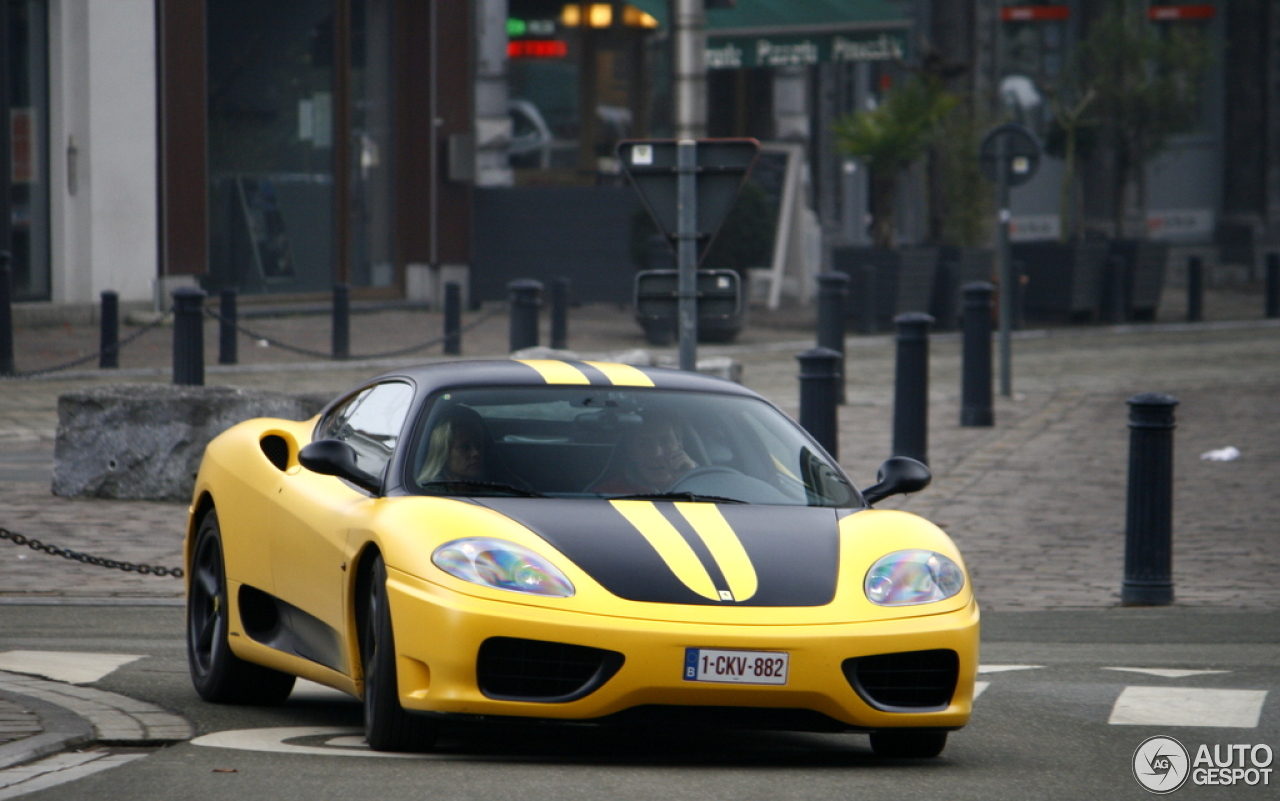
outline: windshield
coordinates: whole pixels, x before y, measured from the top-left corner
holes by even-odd
[[[418,427],[407,463],[406,487],[425,494],[664,499],[782,505],[862,507],[862,500],[841,472],[788,417],[756,398],[684,391],[551,386],[455,390],[439,395],[425,407],[426,418]]]

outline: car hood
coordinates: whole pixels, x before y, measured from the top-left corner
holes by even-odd
[[[829,508],[674,502],[565,499],[477,498],[473,501],[525,526],[558,550],[612,594],[631,601],[688,605],[783,607],[809,607],[830,604],[836,593],[840,560],[839,511]]]

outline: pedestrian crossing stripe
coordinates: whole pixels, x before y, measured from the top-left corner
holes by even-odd
[[[1100,669],[1107,670],[1140,673],[1165,678],[1183,678],[1193,676],[1228,673],[1232,671],[1224,670],[1203,670],[1181,669],[1125,667],[1104,667]]]
[[[1113,725],[1141,725],[1171,727],[1176,726],[1254,728],[1258,726],[1267,691],[1259,690],[1237,690],[1176,687],[1126,686],[1114,704],[1108,722]]]
[[[127,654],[14,650],[0,653],[0,670],[41,677],[70,684],[90,684],[98,681],[123,666],[144,657]]]

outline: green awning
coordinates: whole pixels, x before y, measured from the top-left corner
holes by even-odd
[[[732,9],[707,9],[706,16],[707,52],[707,69],[722,69],[904,59],[908,51],[910,20],[886,0],[739,0]],[[657,19],[662,26],[668,26],[668,0],[628,0]]]

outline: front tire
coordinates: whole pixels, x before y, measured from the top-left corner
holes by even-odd
[[[229,610],[221,537],[216,512],[211,510],[200,522],[191,563],[186,612],[186,635],[189,670],[195,690],[206,701],[225,704],[272,705],[282,703],[291,693],[295,680],[294,676],[241,660],[231,650],[227,639]]]
[[[371,749],[379,751],[427,751],[434,745],[438,724],[432,719],[406,711],[400,704],[394,638],[386,589],[387,576],[384,562],[380,555],[373,555],[365,593],[360,647],[364,677],[364,713],[367,742]]]
[[[913,729],[893,729],[873,732],[869,735],[872,749],[877,756],[898,759],[921,759],[938,757],[945,748],[947,737],[947,731]]]

